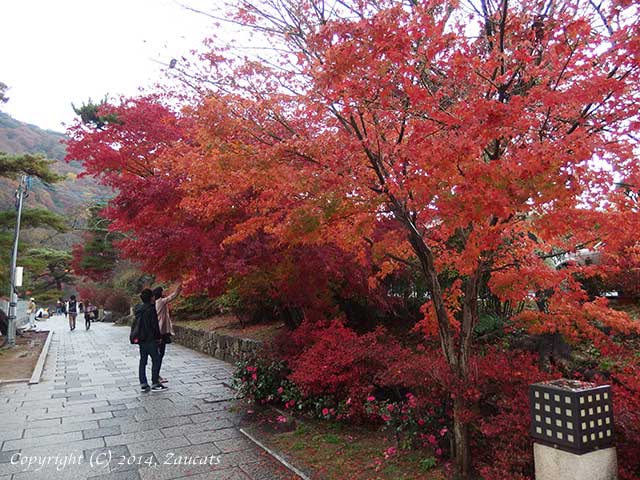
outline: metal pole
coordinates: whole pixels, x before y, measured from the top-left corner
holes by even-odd
[[[21,218],[23,199],[27,183],[27,176],[23,175],[16,191],[16,223],[15,227],[13,248],[11,258],[9,303],[8,322],[8,332],[7,334],[8,346],[12,347],[15,346],[16,326],[17,295],[15,286],[16,276],[16,269]]]

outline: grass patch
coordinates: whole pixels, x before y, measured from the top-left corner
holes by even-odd
[[[267,429],[255,432],[260,439],[276,451],[283,454],[294,464],[310,473],[312,478],[326,480],[443,480],[444,476],[435,459],[429,451],[401,451],[385,460],[384,453],[393,443],[380,431],[354,426],[315,420],[305,421],[305,423],[297,422],[297,427],[289,432],[275,432]]]

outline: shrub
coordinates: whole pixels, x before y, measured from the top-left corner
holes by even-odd
[[[79,299],[84,302],[90,302],[97,306],[104,306],[108,297],[114,292],[110,289],[102,287],[95,283],[91,282],[85,282],[82,286],[78,286],[77,290],[78,290]]]
[[[104,304],[104,308],[113,312],[117,314],[124,315],[128,314],[130,310],[130,301],[128,296],[124,292],[116,291],[112,291],[107,297]]]
[[[267,359],[260,358],[256,359],[237,362],[234,374],[233,384],[240,394],[249,398],[256,402],[261,403],[273,402],[278,400],[280,395],[278,391],[286,381],[289,370],[285,361],[271,361]]]
[[[450,437],[448,426],[449,422],[445,411],[428,406],[420,406],[417,398],[412,393],[407,393],[402,401],[393,402],[386,400],[378,401],[373,395],[367,398],[366,410],[371,416],[380,418],[384,423],[384,428],[393,434],[399,448],[408,449],[422,447],[428,447],[439,457],[443,457],[449,449]]]
[[[360,335],[348,328],[338,319],[313,328],[303,328],[292,335],[294,344],[302,347],[302,352],[290,360],[291,370],[289,377],[301,390],[305,397],[328,397],[337,399],[336,404],[341,400],[349,403],[349,414],[357,418],[365,415],[364,406],[365,400],[369,393],[375,389],[379,383],[379,375],[386,371],[391,363],[406,353],[396,340],[387,335],[384,329],[380,327],[372,332]],[[299,338],[300,334],[307,335],[306,342]]]

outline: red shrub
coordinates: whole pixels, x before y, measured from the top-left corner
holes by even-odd
[[[112,291],[110,295],[106,299],[104,306],[105,309],[109,310],[122,315],[129,313],[130,306],[130,302],[128,296],[122,292],[118,291]]]
[[[614,417],[618,455],[619,475],[622,480],[636,480],[640,478],[640,358],[636,339],[636,346],[631,343],[624,346],[612,344],[601,346],[600,352],[612,364],[610,378],[603,379],[601,383],[612,384]]]
[[[292,371],[289,378],[296,383],[305,395],[319,397],[328,395],[343,400],[350,400],[352,415],[359,416],[365,412],[363,406],[367,396],[379,383],[378,377],[383,372],[387,371],[392,362],[405,353],[396,340],[388,336],[382,327],[373,332],[360,335],[348,328],[340,321],[336,320],[316,327],[304,325],[292,335],[292,344],[302,349],[301,353],[288,360]]]

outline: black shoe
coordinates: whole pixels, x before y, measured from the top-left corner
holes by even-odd
[[[160,384],[154,384],[151,388],[152,391],[163,391],[167,389],[168,387],[159,383]]]
[[[141,391],[145,393],[148,393],[151,389],[149,385],[142,385],[141,387]]]

